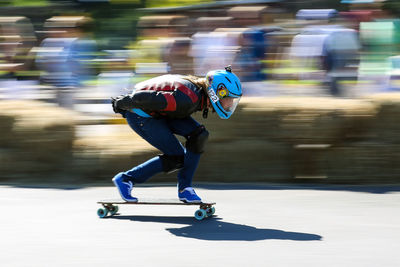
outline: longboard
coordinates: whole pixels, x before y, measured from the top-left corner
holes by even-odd
[[[200,203],[190,203],[184,202],[174,199],[139,198],[137,202],[129,202],[119,199],[115,199],[101,200],[96,202],[104,207],[98,209],[97,214],[100,218],[110,217],[116,214],[119,210],[118,205],[195,205],[199,206],[194,215],[197,220],[203,220],[204,218],[211,217],[215,212],[215,207],[212,206],[216,204],[215,202],[208,202],[204,201]]]

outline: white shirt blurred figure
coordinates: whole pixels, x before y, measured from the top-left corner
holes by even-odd
[[[74,89],[82,85],[82,82],[90,77],[91,71],[88,61],[93,58],[93,53],[96,49],[96,45],[95,41],[87,37],[81,28],[86,24],[85,17],[53,17],[46,22],[45,27],[53,29],[48,32],[50,36],[44,39],[41,44],[36,55],[36,65],[43,72],[40,78],[43,83],[54,86],[57,90],[57,102],[62,106],[69,107],[73,107],[73,93]]]
[[[340,95],[345,92],[340,87],[340,81],[345,80],[357,80],[357,73],[358,55],[360,47],[357,31],[337,25],[315,25],[306,27],[302,31],[302,32],[294,37],[290,49],[290,55],[293,65],[297,71],[295,71],[300,79],[310,79],[325,83],[329,85],[329,93],[332,95]]]
[[[234,58],[238,49],[237,40],[235,42],[235,38],[232,38],[232,33],[221,31],[215,31],[211,32],[201,32],[195,33],[192,37],[192,45],[191,50],[189,55],[193,57],[194,74],[199,76],[203,76],[207,73],[209,69],[220,69],[224,66],[233,64]]]

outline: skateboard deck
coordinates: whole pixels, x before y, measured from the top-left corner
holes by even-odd
[[[195,213],[195,218],[198,220],[203,220],[204,218],[211,217],[215,212],[215,207],[212,206],[217,203],[213,202],[204,201],[200,203],[189,203],[180,201],[176,199],[170,199],[148,198],[138,198],[138,202],[128,202],[121,199],[107,199],[96,202],[104,207],[97,210],[97,215],[101,218],[110,217],[116,214],[119,210],[118,205],[186,205],[184,206],[191,205],[196,205],[200,207]]]

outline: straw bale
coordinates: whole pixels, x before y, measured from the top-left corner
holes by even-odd
[[[0,137],[0,156],[1,160],[0,175],[2,179],[16,179],[21,182],[30,181],[42,182],[51,181],[67,170],[72,157],[73,141],[75,137],[75,123],[76,115],[75,113],[53,105],[35,101],[0,101],[0,126],[2,130]]]
[[[0,147],[9,147],[13,140],[13,133],[12,131],[15,120],[16,119],[12,116],[4,115],[0,115]]]
[[[236,139],[231,141],[212,142],[207,145],[205,152],[202,156],[199,166],[194,179],[195,181],[230,182],[280,182],[289,181],[291,170],[290,162],[288,159],[290,156],[290,147],[284,144],[248,138],[250,139],[240,140]]]
[[[115,154],[125,154],[129,155],[134,154],[139,154],[151,150],[156,151],[156,149],[154,148],[138,135],[127,125],[104,125],[100,127],[94,125],[89,125],[85,126],[78,126],[77,130],[82,133],[74,140],[74,148],[75,152],[80,151],[83,153],[92,153]]]
[[[57,161],[44,160],[38,159],[36,155],[31,153],[27,153],[19,149],[11,149],[0,149],[0,180],[9,180],[23,182],[27,181],[40,182],[52,181],[58,176],[65,171],[70,159],[65,157],[61,159],[57,157]]]
[[[239,182],[260,181],[265,181],[266,177],[275,181],[281,181],[289,176],[287,171],[291,169],[286,165],[287,151],[287,145],[279,143],[274,143],[254,138],[242,140],[236,138],[231,140],[215,138],[207,144],[195,177],[195,181],[235,181]],[[161,153],[136,134],[126,125],[110,125],[106,128],[115,128],[114,132],[106,129],[102,135],[98,133],[91,135],[78,137],[74,144],[75,148],[74,153],[75,167],[86,180],[109,180],[112,176],[121,171],[125,171]],[[169,175],[162,173],[152,178],[151,182],[176,182],[176,172]]]
[[[370,131],[372,136],[374,136],[376,140],[377,140],[382,142],[400,144],[400,123],[397,121],[400,116],[400,93],[387,93],[385,94],[380,94],[374,95],[369,97],[369,100],[377,106],[377,113]]]
[[[261,14],[266,12],[267,11],[267,7],[265,6],[237,6],[229,9],[227,12],[230,16],[237,18],[252,18],[261,16]]]
[[[150,158],[160,153],[143,139],[130,129],[129,125],[108,125],[100,127],[93,125],[87,126],[78,126],[78,132],[83,133],[74,140],[74,168],[78,171],[77,175],[81,175],[83,180],[105,180],[109,179],[119,172],[128,170]]]
[[[344,138],[358,136],[363,136],[369,126],[376,111],[373,103],[360,100],[337,99],[325,98],[296,98],[281,97],[277,98],[243,98],[237,110],[230,120],[221,121],[216,114],[210,116],[204,123],[211,133],[210,137],[211,141],[215,138],[219,140],[223,139],[242,138],[255,138],[273,140],[284,142],[296,143],[330,143],[339,142]],[[198,114],[195,116],[201,120]]]
[[[345,146],[334,147],[328,156],[328,167],[326,171],[328,174],[328,178],[327,182],[334,183],[399,183],[400,179],[398,175],[400,171],[400,164],[399,160],[400,156],[400,145],[384,145],[379,142],[357,142],[353,143],[350,143]]]
[[[61,153],[71,153],[75,132],[74,120],[77,115],[73,112],[56,106],[35,101],[2,101],[0,104],[0,116],[9,117],[13,123],[1,124],[6,130],[12,133],[12,141],[10,146],[40,155],[48,155],[48,159],[56,157]]]
[[[400,129],[394,118],[400,115],[400,98],[398,94],[390,95],[373,95],[366,99],[357,100],[326,98],[243,98],[234,115],[228,120],[222,120],[215,114],[210,113],[208,119],[203,119],[200,112],[194,115],[195,119],[206,126],[211,134],[207,144],[193,181],[236,182],[294,182],[293,178],[298,172],[327,174],[324,183],[349,183],[398,182],[400,147],[398,136]],[[76,126],[76,113],[47,104],[30,101],[2,101],[0,105],[0,159],[2,163],[0,167],[0,178],[8,177],[28,180],[51,181],[55,175],[65,175],[58,181],[75,182],[108,182],[118,172],[127,170],[161,153],[132,131],[128,125],[100,125]],[[306,152],[310,160],[304,161],[299,160],[295,146],[304,144],[329,144],[329,149],[324,150],[321,158],[311,150]],[[151,182],[176,182],[176,173],[168,175],[160,174],[153,178]],[[311,158],[319,159],[314,162]]]

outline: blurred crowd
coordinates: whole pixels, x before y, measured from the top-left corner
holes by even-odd
[[[145,15],[139,18],[136,25],[137,37],[118,49],[101,49],[93,33],[94,23],[90,16],[54,16],[43,22],[40,30],[34,28],[29,18],[24,16],[0,17],[0,99],[17,98],[32,98],[32,94],[41,98],[47,98],[38,92],[51,92],[56,102],[65,107],[74,107],[78,98],[95,101],[97,91],[99,102],[132,88],[137,82],[154,76],[168,73],[204,75],[210,70],[232,65],[234,71],[244,84],[244,95],[269,95],[272,80],[283,84],[291,82],[318,85],[329,95],[342,96],[346,84],[371,85],[374,91],[400,90],[400,19],[392,17],[375,4],[361,9],[356,5],[343,12],[332,9],[302,9],[293,14],[284,9],[262,5],[227,6],[211,13],[200,10],[184,11]]]

